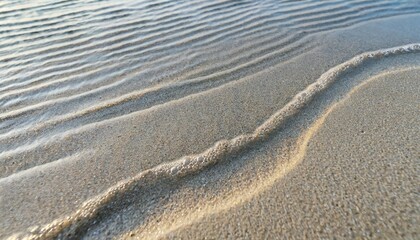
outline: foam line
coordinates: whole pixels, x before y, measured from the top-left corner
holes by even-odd
[[[175,180],[184,176],[196,173],[220,161],[228,155],[233,154],[258,142],[263,141],[271,134],[281,127],[285,121],[291,118],[296,114],[316,96],[337,80],[344,73],[351,69],[359,66],[370,59],[378,59],[386,57],[410,53],[415,53],[420,51],[420,43],[416,43],[397,47],[368,52],[358,55],[347,61],[332,68],[320,76],[317,80],[295,96],[291,101],[269,118],[251,134],[241,135],[229,140],[223,140],[218,142],[212,147],[200,154],[190,156],[186,156],[173,162],[162,164],[151,169],[142,172],[132,178],[120,182],[102,194],[85,202],[79,209],[69,216],[55,220],[51,223],[31,232],[23,233],[19,233],[9,238],[40,239],[48,239],[60,236],[75,236],[89,225],[101,211],[108,209],[107,206],[118,205],[119,197],[125,193],[131,191],[144,184],[164,178],[174,179]]]

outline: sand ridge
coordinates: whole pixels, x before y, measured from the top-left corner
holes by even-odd
[[[0,238],[77,238],[94,239],[165,237],[174,238],[276,238],[275,234],[301,238],[341,236],[417,236],[413,227],[418,207],[412,193],[418,164],[414,155],[417,150],[415,132],[418,121],[413,103],[418,102],[415,75],[420,62],[418,51],[419,33],[420,5],[415,1],[269,1],[217,2],[205,1],[178,3],[164,0],[158,4],[135,0],[120,2],[110,0],[97,5],[95,0],[76,2],[40,0],[35,3],[9,2],[0,3],[0,74],[2,78],[0,82]],[[341,100],[340,104],[323,120],[326,111]],[[382,78],[360,87],[356,86],[377,77]],[[308,132],[321,119],[317,131]],[[353,230],[342,227],[351,222]]]
[[[254,135],[249,135],[239,136],[231,140],[227,140],[216,143],[214,147],[199,155],[186,157],[177,161],[161,165],[153,169],[141,173],[132,179],[121,183],[117,185],[98,197],[85,203],[75,214],[54,222],[38,230],[39,232],[29,237],[34,239],[41,238],[48,238],[63,234],[69,236],[76,234],[82,229],[86,228],[90,221],[95,219],[99,215],[98,211],[106,211],[119,203],[120,199],[119,195],[124,196],[128,192],[144,184],[143,182],[156,181],[160,178],[179,178],[194,173],[227,157],[258,141],[262,141],[270,134],[279,128],[283,123],[296,114],[312,100],[314,96],[318,95],[336,81],[348,70],[357,67],[370,59],[379,59],[390,56],[417,53],[420,49],[420,44],[411,44],[408,45],[381,50],[361,54],[331,69],[325,73],[316,81],[294,97],[286,106],[272,116],[268,120],[255,130]],[[298,141],[296,151],[286,166],[281,166],[279,171],[271,178],[264,180],[262,185],[254,188],[256,190],[251,191],[244,195],[238,200],[224,202],[226,209],[234,206],[240,202],[246,201],[270,186],[277,180],[295,168],[301,162],[305,155],[307,145],[311,138],[322,125],[326,118],[335,108],[338,103],[336,103],[329,108],[325,112],[307,131]],[[349,98],[352,94],[365,84],[373,80],[371,79],[352,89],[348,95],[344,97],[343,101]],[[182,224],[186,224],[186,220],[181,220]]]

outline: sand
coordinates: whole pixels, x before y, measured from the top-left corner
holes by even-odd
[[[292,161],[293,168],[288,175],[280,175],[276,172],[271,174],[279,176],[266,187],[264,182],[256,185],[263,188],[245,202],[233,204],[230,208],[219,211],[209,211],[206,215],[190,219],[185,217],[181,222],[187,222],[159,236],[166,238],[188,238],[188,237],[217,239],[224,238],[291,238],[304,239],[323,238],[414,239],[418,237],[419,207],[418,187],[419,177],[419,130],[417,126],[419,109],[419,100],[417,83],[420,69],[408,69],[373,77],[355,89],[341,102],[329,109],[305,132],[302,138],[310,136],[305,146],[297,146],[304,155],[296,166]],[[280,167],[276,171],[285,169]]]
[[[278,63],[265,66],[254,73],[253,67],[245,66],[247,74],[229,82],[223,76],[206,85],[193,82],[186,85],[161,83],[129,96],[122,95],[118,101],[104,100],[87,110],[41,123],[20,134],[10,133],[1,139],[3,145],[0,187],[0,237],[67,238],[133,238],[144,239],[167,238],[203,239],[238,238],[392,238],[418,238],[419,205],[418,188],[420,136],[419,125],[420,27],[420,16],[415,14],[374,20],[304,37],[308,47],[298,54],[288,54]],[[57,105],[57,111],[71,110],[78,105]],[[108,112],[114,106],[124,106]],[[323,83],[320,89],[314,82]]]

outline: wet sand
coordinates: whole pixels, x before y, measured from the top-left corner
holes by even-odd
[[[239,193],[236,198],[245,198],[242,202],[235,199],[220,204],[221,211],[206,210],[206,214],[189,217],[176,221],[179,225],[152,236],[183,238],[191,237],[216,239],[225,238],[323,238],[414,239],[418,237],[419,229],[418,223],[420,219],[418,189],[419,175],[419,131],[418,124],[419,104],[419,96],[418,79],[420,68],[397,71],[370,78],[354,89],[341,101],[326,110],[316,122],[300,136],[296,152],[265,179],[249,190],[253,196],[249,198]],[[223,204],[232,205],[227,208]],[[143,231],[135,233],[141,235]]]
[[[50,101],[61,100],[50,105],[34,92],[26,97],[35,101],[34,110],[25,100],[25,90],[6,95],[3,119],[0,191],[0,236],[44,238],[183,238],[276,238],[280,237],[311,238],[353,237],[376,238],[418,238],[419,202],[418,196],[419,126],[420,25],[420,15],[403,16],[372,20],[354,25],[317,32],[302,38],[305,43],[300,52],[278,52],[280,60],[266,65],[241,65],[241,71],[231,79],[224,75],[190,81],[152,83],[144,89],[126,93],[132,86],[126,84],[116,92],[98,92],[96,97],[82,97],[87,101],[77,105],[77,98],[49,95]],[[11,96],[16,93],[21,104],[14,105]],[[103,101],[94,102],[101,96],[105,97]],[[30,115],[34,120],[26,122]]]

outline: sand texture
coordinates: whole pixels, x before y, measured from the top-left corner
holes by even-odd
[[[169,0],[154,4],[133,0],[122,3],[115,1],[72,3],[42,1],[32,4],[0,3],[0,12],[5,14],[0,25],[0,95],[0,239],[29,239],[419,239],[420,201],[419,197],[420,167],[420,37],[420,6],[417,1],[266,1],[173,3]],[[41,13],[28,20],[15,14],[17,9],[27,14],[36,10]]]
[[[419,99],[417,83],[420,70],[407,69],[371,78],[353,90],[340,102],[325,111],[321,117],[303,133],[297,147],[297,151],[285,166],[277,168],[271,175],[249,191],[254,192],[252,197],[243,203],[234,203],[231,208],[220,211],[208,211],[205,215],[191,219],[187,217],[180,226],[160,236],[166,238],[174,237],[185,238],[191,236],[214,239],[227,238],[304,238],[328,238],[413,239],[418,238],[420,217],[418,197],[420,132],[418,127],[419,113]],[[286,176],[281,173],[289,164],[294,168]],[[264,181],[270,181],[269,187]]]

